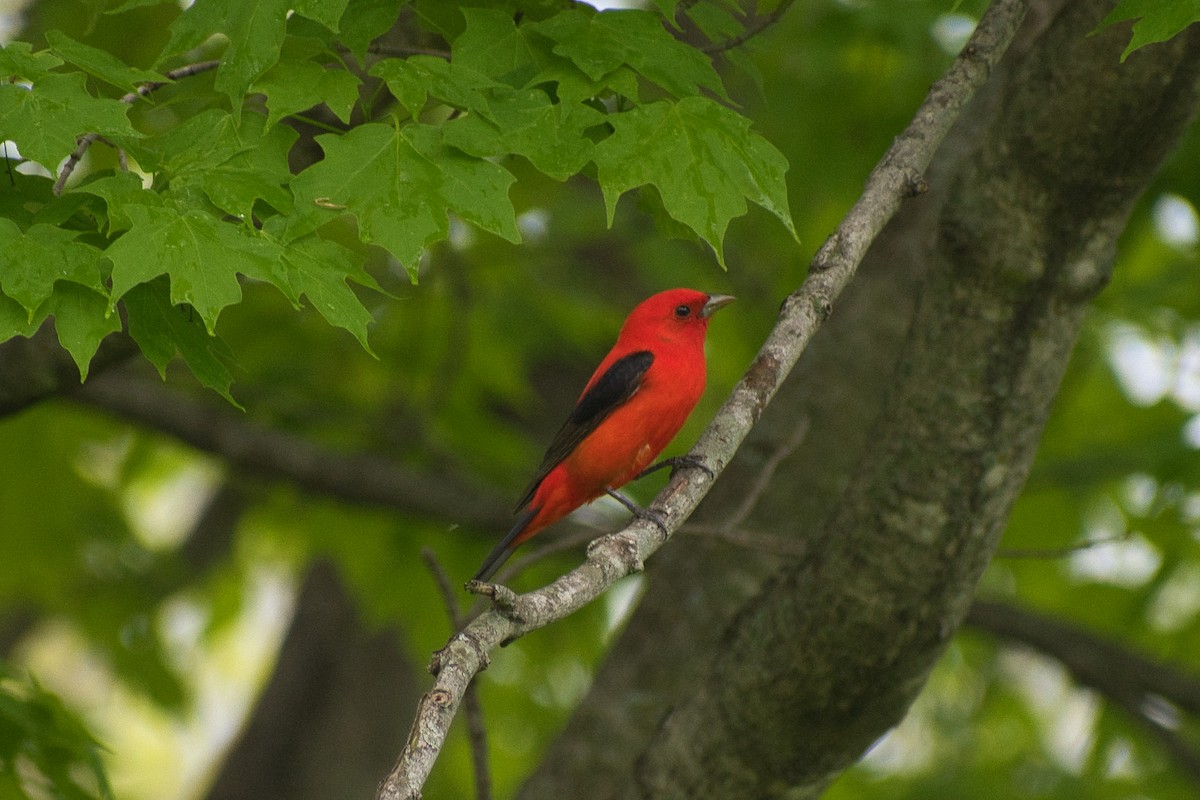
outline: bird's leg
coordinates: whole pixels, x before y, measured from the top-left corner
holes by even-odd
[[[668,538],[669,534],[663,513],[654,509],[644,509],[639,506],[628,496],[617,490],[606,488],[605,492],[611,497],[619,502],[637,518],[649,521],[658,527],[664,539]]]
[[[704,471],[711,481],[715,479],[715,474],[712,469],[708,467],[700,457],[689,454],[667,458],[646,468],[635,476],[632,480],[637,480],[649,474],[668,467],[670,468],[670,476],[673,477],[678,470],[684,468],[692,468]]]

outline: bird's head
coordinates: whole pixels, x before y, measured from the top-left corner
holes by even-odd
[[[735,298],[727,295],[711,294],[691,289],[679,288],[658,293],[646,299],[631,312],[622,330],[622,336],[633,333],[639,337],[649,335],[669,341],[686,341],[703,343],[709,320],[716,311],[732,302]]]

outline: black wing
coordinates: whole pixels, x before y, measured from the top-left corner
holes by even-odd
[[[572,452],[578,444],[600,425],[608,415],[634,395],[640,387],[642,379],[654,360],[654,354],[649,351],[636,351],[616,360],[580,399],[571,414],[553,439],[534,478],[516,506],[518,510],[530,502],[539,485],[548,473]]]

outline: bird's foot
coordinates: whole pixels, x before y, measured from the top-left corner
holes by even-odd
[[[634,481],[654,472],[666,468],[670,468],[670,477],[674,477],[679,470],[684,468],[701,470],[707,474],[710,480],[715,480],[715,473],[704,461],[701,457],[688,454],[665,459],[647,468],[635,476]]]
[[[665,513],[657,509],[640,507],[631,499],[620,491],[612,489],[605,489],[607,494],[619,502],[637,518],[651,522],[658,528],[662,535],[664,542],[669,536],[669,531],[667,526]]]
[[[669,531],[666,521],[666,514],[658,509],[650,508],[640,509],[634,510],[634,516],[640,519],[650,522],[656,526],[660,532],[664,543],[669,537]]]
[[[671,463],[670,477],[673,477],[678,470],[686,468],[691,469],[696,469],[704,472],[708,477],[710,481],[715,479],[715,472],[705,462],[703,458],[689,454],[668,459]]]

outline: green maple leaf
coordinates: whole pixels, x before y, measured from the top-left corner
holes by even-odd
[[[288,12],[292,6],[291,0],[198,0],[170,25],[171,37],[163,53],[166,58],[199,46],[215,34],[222,34],[230,42],[221,59],[214,85],[217,90],[229,96],[235,117],[240,116],[243,98],[251,85],[278,61],[284,40]]]
[[[431,56],[415,56],[405,59],[385,59],[372,66],[370,74],[384,79],[393,95],[397,98],[415,120],[419,115],[429,95],[453,107],[472,110],[490,117],[489,96],[485,90],[501,85],[486,75],[471,68]]]
[[[348,0],[296,0],[292,5],[296,13],[307,18],[319,22],[332,31],[338,31],[340,21],[347,7]]]
[[[709,243],[723,264],[722,241],[730,220],[747,212],[747,199],[776,215],[796,236],[788,205],[784,176],[788,162],[770,143],[750,131],[749,120],[706,98],[692,97],[674,103],[658,102],[606,118],[614,127],[613,135],[597,144],[594,156],[611,226],[618,198],[627,190],[648,184],[656,187],[666,211]]]
[[[5,295],[21,304],[26,310],[31,322],[35,312],[52,294],[58,281],[67,280],[100,293],[106,291],[100,279],[99,259],[100,251],[90,245],[74,241],[80,232],[67,230],[49,224],[35,224],[23,233],[8,219],[0,219],[0,285]]]
[[[492,92],[489,104],[492,114],[491,120],[475,113],[464,115],[444,124],[445,142],[474,156],[491,157],[515,154],[525,157],[540,171],[558,180],[563,180],[579,172],[591,159],[594,144],[585,131],[603,123],[606,116],[587,105],[566,106],[555,102],[541,89],[514,90],[500,89]]]
[[[393,0],[349,0],[346,9],[338,26],[341,41],[348,47],[361,63],[371,42],[392,28],[404,3]]]
[[[541,69],[557,58],[551,52],[544,37],[530,35],[530,28],[516,24],[511,13],[501,9],[464,8],[462,12],[466,22],[466,29],[454,41],[452,47],[452,62],[513,86],[522,86]]]
[[[137,8],[158,5],[164,5],[174,0],[126,0],[113,7],[106,10],[104,13],[110,15],[120,14]]]
[[[512,87],[532,89],[547,83],[556,84],[555,94],[559,103],[568,109],[610,91],[628,98],[638,98],[638,74],[632,68],[616,57],[610,62],[617,67],[609,71],[597,70],[600,74],[594,78],[581,69],[568,55],[574,51],[565,47],[561,49],[553,39],[540,34],[537,25],[517,25],[510,14],[498,9],[463,9],[467,27],[452,44],[452,63],[500,81]]]
[[[363,257],[333,242],[320,239],[315,235],[309,235],[281,247],[282,259],[275,264],[276,283],[295,306],[302,296],[331,324],[342,328],[353,334],[367,352],[372,352],[368,340],[368,326],[372,321],[372,316],[346,282],[350,280],[378,291],[383,291],[370,275],[363,270]],[[264,232],[270,235],[281,233],[283,228],[281,217],[273,217],[264,227]]]
[[[184,193],[191,188],[199,189],[221,210],[244,219],[249,218],[255,202],[261,198],[277,209],[286,212],[291,208],[291,195],[283,186],[292,178],[286,156],[298,135],[290,128],[282,126],[266,128],[265,118],[259,113],[246,113],[239,120],[225,110],[209,109],[188,120],[169,132],[131,145],[130,150],[145,168],[165,175],[173,192]]]
[[[723,84],[707,57],[695,48],[678,40],[663,27],[661,18],[653,12],[634,9],[599,11],[573,9],[530,25],[530,29],[556,42],[553,52],[570,59],[594,82],[626,65],[679,98],[695,95],[706,89],[727,99]]]
[[[343,68],[327,67],[307,59],[285,59],[269,70],[251,86],[251,91],[266,94],[269,113],[266,124],[268,129],[281,119],[323,104],[344,123],[349,124],[351,111],[358,98],[359,79]]]
[[[16,301],[0,293],[0,343],[17,336],[30,337],[35,333],[45,318],[34,315],[32,319],[27,309]]]
[[[139,176],[131,172],[118,172],[113,174],[89,178],[69,192],[96,195],[104,200],[108,211],[107,220],[107,230],[110,234],[129,229],[133,224],[128,209],[137,206],[162,206],[162,198],[160,194],[145,189]]]
[[[385,246],[415,277],[418,258],[426,246],[449,235],[447,212],[455,212],[478,226],[516,243],[521,238],[515,224],[515,213],[506,194],[514,176],[493,163],[464,154],[442,143],[440,130],[430,126],[408,125],[401,132],[379,122],[362,125],[342,136],[326,135],[317,137],[326,157],[297,176],[291,184],[297,201],[297,219],[292,219],[289,238],[297,238],[343,210],[356,217],[362,241]]]
[[[76,362],[82,379],[86,378],[90,362],[103,337],[120,328],[120,318],[110,311],[106,290],[101,280],[98,249],[75,240],[79,233],[43,223],[34,224],[24,233],[10,220],[0,219],[0,311],[0,342],[15,335],[30,336],[48,316],[53,316],[59,340]]]
[[[26,762],[39,777],[39,794],[73,800],[113,800],[101,753],[103,747],[59,697],[45,690],[33,679],[20,676],[0,662],[0,796],[19,798],[30,797],[17,779],[5,780],[11,774],[17,757]]]
[[[90,363],[104,337],[121,329],[120,315],[111,312],[107,296],[99,292],[69,281],[60,281],[55,285],[53,293],[38,313],[53,317],[56,333],[61,344],[71,355],[79,370],[81,381],[87,378]]]
[[[277,248],[261,238],[249,235],[239,226],[222,222],[202,211],[164,206],[131,206],[127,210],[133,226],[103,252],[112,263],[112,304],[134,287],[162,275],[169,275],[171,303],[192,305],[211,334],[221,309],[242,299],[238,273],[268,280],[273,262],[279,257]]]
[[[1146,45],[1170,39],[1195,22],[1200,22],[1200,0],[1121,0],[1096,29],[1098,30],[1124,20],[1135,20],[1132,37],[1121,57],[1122,62],[1134,51]]]
[[[161,376],[165,376],[166,367],[177,355],[181,356],[192,372],[202,384],[220,394],[231,403],[240,408],[230,394],[231,377],[226,363],[231,356],[222,339],[209,334],[201,323],[185,310],[172,303],[166,279],[159,278],[149,282],[132,287],[124,297],[123,302],[127,313],[129,333],[145,356],[155,365]]]
[[[43,165],[52,171],[75,149],[77,136],[91,132],[112,137],[135,137],[139,135],[132,127],[126,114],[129,106],[115,99],[97,99],[86,91],[84,75],[77,73],[67,74],[50,74],[36,80],[30,89],[14,84],[0,85],[0,139],[11,139],[16,142],[22,156]]]
[[[49,75],[54,68],[60,65],[64,62],[52,53],[45,50],[33,52],[30,43],[14,41],[0,47],[0,76],[13,77],[20,77],[30,81],[34,81]]]

